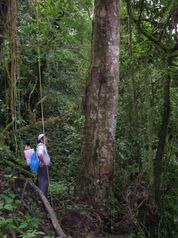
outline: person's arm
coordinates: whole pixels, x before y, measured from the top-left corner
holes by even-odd
[[[45,165],[43,157],[43,146],[39,146],[38,150],[37,151],[38,158],[40,162],[40,166],[43,167]]]
[[[40,155],[39,153],[38,158],[40,162],[40,166],[43,167],[45,164],[43,159],[43,155],[41,153]]]

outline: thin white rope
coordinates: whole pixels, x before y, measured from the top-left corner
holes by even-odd
[[[45,134],[44,116],[43,99],[42,101],[43,95],[42,85],[41,68],[41,56],[40,45],[39,36],[40,32],[39,15],[39,7],[38,0],[35,1],[37,9],[36,12],[37,28],[37,34],[38,32],[37,41],[38,58],[38,72],[39,76],[40,90],[40,95],[41,111],[41,117],[43,130],[43,134]],[[49,176],[48,167],[46,167],[47,171],[47,175],[49,187],[50,187],[50,180]],[[49,194],[51,201],[51,205],[53,208],[53,201],[52,196],[49,190]]]
[[[37,29],[37,35],[38,33],[37,40],[37,45],[38,61],[38,73],[39,77],[40,89],[40,100],[41,110],[41,114],[42,126],[43,134],[45,134],[44,116],[43,99],[42,101],[43,95],[42,83],[41,70],[41,54],[40,45],[39,36],[40,32],[39,17],[39,8],[38,1],[36,0],[36,4],[37,8],[36,13]]]

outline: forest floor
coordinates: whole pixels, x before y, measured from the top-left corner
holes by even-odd
[[[0,227],[2,231],[3,237],[11,238],[24,237],[45,238],[43,237],[51,238],[55,237],[55,233],[50,219],[40,199],[30,187],[25,187],[25,181],[20,179],[20,175],[13,171],[9,174],[4,168],[0,168]],[[101,221],[98,215],[93,211],[83,214],[78,211],[74,209],[69,212],[64,212],[65,208],[63,207],[61,208],[59,204],[58,198],[53,198],[53,207],[55,211],[64,232],[69,235],[69,234],[74,238],[127,238],[124,236],[112,236],[101,231],[99,226]],[[24,228],[24,234],[29,232],[33,233],[36,229],[35,225],[33,229],[28,228],[29,224],[27,223],[33,223],[33,217],[34,219],[39,216],[39,221],[38,230],[43,232],[41,236],[40,232],[33,236],[27,236],[20,234],[18,227],[22,227],[21,232]],[[18,204],[16,207],[14,204],[15,199],[18,199]],[[1,220],[4,218],[7,223],[3,225]],[[13,201],[8,200],[8,196],[13,198]],[[25,219],[27,216],[29,221],[25,223]],[[6,205],[3,200],[3,199],[6,199]],[[6,209],[2,209],[3,205]],[[28,217],[27,213],[30,215]]]

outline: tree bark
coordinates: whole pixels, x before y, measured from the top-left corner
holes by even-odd
[[[154,156],[153,147],[154,136],[153,121],[154,121],[152,107],[152,102],[151,93],[152,87],[150,79],[151,81],[151,79],[147,73],[146,71],[144,76],[145,78],[145,101],[147,106],[146,106],[147,124],[147,133],[148,149],[147,153],[148,161],[149,181],[150,186],[152,189],[153,185],[153,160]]]
[[[17,9],[16,0],[9,0],[8,22],[9,44],[9,59],[8,84],[9,86],[8,91],[7,102],[9,109],[9,113],[7,113],[6,125],[12,121],[13,123],[13,131],[17,131],[17,123],[16,125],[17,117],[16,113],[17,105]]]
[[[130,1],[127,1],[127,5],[128,21],[128,43],[129,63],[129,68],[130,66],[129,72],[129,76],[131,80],[131,93],[132,107],[130,112],[131,116],[131,123],[130,136],[132,140],[133,147],[134,149],[132,155],[133,161],[137,163],[139,172],[141,172],[142,168],[142,164],[140,148],[139,137],[139,121],[137,103],[137,89],[135,77],[134,66],[133,60],[132,43],[132,25],[131,8]]]
[[[0,3],[0,54],[1,52],[2,44],[4,40],[4,34],[6,29],[6,25],[8,10],[9,1],[7,0],[1,0]]]
[[[115,137],[118,93],[119,69],[119,19],[118,15],[119,7],[119,0],[96,0],[95,3],[92,40],[92,47],[91,64],[89,74],[89,79],[85,94],[85,118],[86,118],[84,130],[83,142],[81,151],[82,167],[78,182],[78,192],[80,197],[92,204],[100,204],[105,201],[108,187],[109,187],[112,173],[113,153],[113,141]]]
[[[155,158],[154,163],[154,183],[153,187],[154,191],[155,201],[158,207],[160,207],[161,191],[160,193],[161,187],[161,183],[162,167],[162,163],[164,155],[164,152],[167,134],[168,126],[169,122],[170,110],[170,84],[171,80],[169,72],[168,71],[164,84],[164,103],[163,108],[162,123],[160,129],[159,136],[159,140]],[[171,64],[168,59],[167,66],[168,69]]]

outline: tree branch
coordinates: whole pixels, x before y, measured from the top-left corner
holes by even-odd
[[[55,230],[57,235],[58,235],[58,238],[71,238],[71,236],[67,236],[63,231],[59,223],[56,215],[54,210],[51,206],[49,202],[45,196],[42,192],[32,181],[32,180],[29,179],[28,182],[33,189],[37,192],[41,199],[44,205],[50,216],[51,221],[53,226]]]
[[[133,18],[133,20],[137,26],[137,27],[141,33],[145,36],[152,42],[157,46],[163,50],[163,51],[168,52],[169,50],[163,45],[165,44],[163,44],[157,39],[151,35],[141,27],[138,21],[132,16]]]
[[[21,178],[19,178],[26,182],[25,183],[22,193],[21,200],[22,201],[23,199],[23,195],[27,185],[27,183],[38,193],[48,213],[49,213],[52,224],[58,237],[59,238],[72,238],[71,236],[67,236],[63,231],[60,225],[55,212],[53,208],[51,206],[49,202],[45,196],[42,192],[33,182],[30,178],[26,179],[22,177]],[[26,171],[22,168],[19,167],[11,162],[7,160],[0,160],[0,165],[2,161],[3,166],[4,164],[3,162],[7,163],[9,165],[14,167],[20,171],[24,172],[29,175],[31,175],[31,173],[27,171]]]
[[[140,12],[138,20],[135,19],[137,18],[134,18],[132,11],[131,4],[130,0],[127,0],[127,6],[129,6],[129,15],[131,16],[139,31],[145,36],[152,42],[157,46],[163,50],[163,51],[168,52],[168,49],[158,40],[160,39],[157,39],[151,35],[141,27],[141,16],[143,9],[142,10],[143,6],[144,0],[142,0],[141,9],[140,7]]]
[[[140,12],[138,20],[139,24],[140,25],[142,13],[143,10],[144,0],[141,1]],[[132,12],[131,9],[130,12]]]
[[[173,53],[178,50],[178,43],[177,43],[174,45],[175,46],[170,49],[170,53]]]

